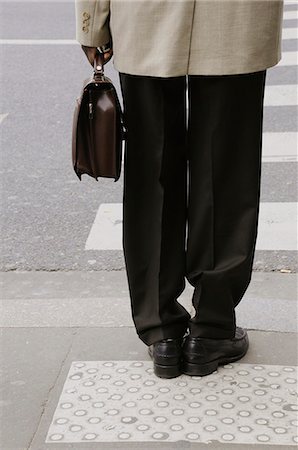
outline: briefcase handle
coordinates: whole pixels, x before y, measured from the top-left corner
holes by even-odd
[[[94,60],[94,76],[100,76],[104,75],[104,53],[97,51]]]

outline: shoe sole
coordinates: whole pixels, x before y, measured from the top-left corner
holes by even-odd
[[[232,357],[220,359],[215,360],[205,364],[201,364],[201,365],[189,362],[185,360],[182,361],[182,373],[192,376],[205,376],[210,374],[217,370],[218,366],[234,362],[244,357],[247,352],[247,348],[242,354]]]
[[[170,365],[163,365],[156,363],[153,361],[153,365],[154,373],[157,376],[161,378],[172,378],[177,377],[182,374],[181,364],[181,360],[180,359],[180,364]],[[154,360],[153,359],[153,355],[151,354],[149,349],[148,348],[148,352],[152,360]]]
[[[182,372],[181,367],[180,365],[168,366],[170,365],[162,365],[154,363],[154,371],[155,375],[161,378],[173,378],[178,376],[181,375]]]

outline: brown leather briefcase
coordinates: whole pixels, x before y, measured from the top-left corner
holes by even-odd
[[[93,76],[84,80],[83,86],[80,95],[77,99],[73,116],[72,139],[72,159],[74,171],[81,181],[81,175],[85,173],[94,178],[98,181],[98,177],[114,178],[114,182],[118,180],[121,174],[122,154],[122,148],[123,140],[125,140],[127,131],[124,122],[124,117],[116,90],[111,80],[104,74],[103,53],[98,53],[94,61],[94,71]]]

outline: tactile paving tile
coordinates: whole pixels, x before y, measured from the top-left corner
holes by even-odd
[[[183,374],[176,378],[168,379],[160,378],[153,374],[153,361],[113,361],[74,361],[71,366],[49,429],[45,442],[104,442],[137,441],[141,442],[156,441],[173,441],[182,440],[209,443],[213,440],[225,443],[294,445],[298,443],[297,430],[297,368],[293,366],[265,365],[258,365],[235,363],[222,366],[215,372],[203,377],[188,376]]]

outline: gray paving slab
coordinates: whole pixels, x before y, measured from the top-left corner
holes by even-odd
[[[75,328],[71,329],[43,328],[4,329],[2,335],[2,365],[6,382],[1,391],[9,394],[9,400],[3,401],[2,443],[3,449],[18,450],[28,448],[36,450],[60,448],[74,448],[78,450],[86,448],[96,448],[90,444],[67,444],[45,443],[45,438],[61,393],[62,388],[71,365],[73,361],[100,361],[104,360],[127,361],[151,361],[146,347],[137,337],[133,326],[122,328]],[[297,345],[296,336],[291,333],[282,333],[250,331],[250,350],[240,362],[250,364],[275,365],[293,366],[297,364]],[[165,443],[146,444],[142,448],[176,448]],[[117,443],[100,443],[99,449],[112,448],[118,448]],[[205,448],[201,444],[183,443],[182,448]],[[136,443],[130,443],[128,447],[124,442],[119,448],[140,448]],[[241,445],[240,447],[235,444],[235,449],[248,447]],[[227,448],[222,445],[218,444],[218,448]],[[212,448],[217,448],[217,444],[213,443]]]
[[[116,327],[133,326],[127,280],[125,271],[103,271],[99,272],[55,272],[49,273],[37,272],[3,273],[1,277],[1,308],[0,327],[74,327],[79,326],[100,327]],[[297,332],[297,274],[267,273],[253,272],[250,286],[236,309],[236,316],[239,325],[251,329],[260,330],[290,332]],[[192,305],[193,288],[187,281],[185,289],[178,301],[193,315],[195,311]]]
[[[108,297],[104,298],[90,298],[86,299],[78,298],[62,299],[58,298],[43,300],[38,299],[22,300],[1,300],[1,313],[0,325],[4,327],[54,327],[65,326],[114,327],[133,326],[129,298]],[[244,297],[236,309],[237,325],[252,329],[259,330],[290,332],[297,332],[297,305],[292,301],[281,299],[265,299]],[[178,301],[194,316],[194,310],[190,299],[183,296]]]
[[[51,390],[55,384],[73,341],[75,330],[71,329],[42,329],[20,328],[16,330],[12,328],[1,331],[0,355],[1,363],[1,417],[1,450],[14,450],[27,449],[38,425],[41,416],[44,412],[46,401]]]
[[[39,299],[66,298],[126,297],[128,293],[127,276],[125,270],[105,270],[99,271],[95,270],[83,271],[19,271],[0,272],[0,288],[1,298],[12,299],[26,299],[37,298]],[[257,297],[266,299],[279,298],[297,301],[298,277],[296,273],[282,273],[278,271],[270,272],[253,271],[251,281],[247,291],[248,297]],[[193,289],[186,281],[185,291],[190,294]]]

